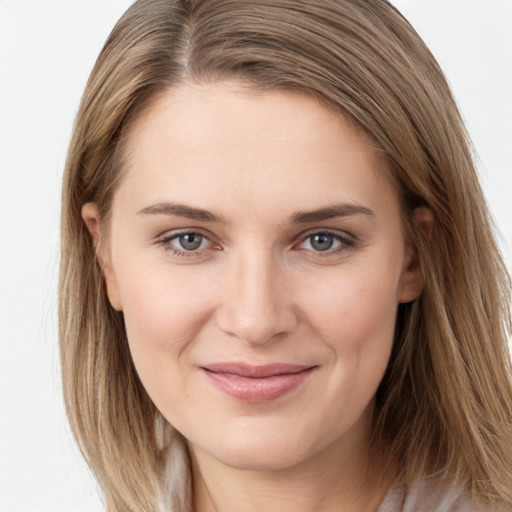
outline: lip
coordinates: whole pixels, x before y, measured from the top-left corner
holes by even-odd
[[[239,362],[233,363],[218,363],[201,366],[200,369],[215,387],[233,397],[249,403],[261,403],[275,400],[297,388],[302,382],[306,380],[317,367],[316,365],[311,366],[303,365],[279,363],[264,365],[255,365]]]

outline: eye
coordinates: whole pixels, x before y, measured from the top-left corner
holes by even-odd
[[[297,246],[300,249],[311,251],[315,253],[326,253],[326,255],[334,254],[351,248],[356,244],[355,240],[346,235],[344,235],[327,231],[321,231],[308,234],[303,239]]]
[[[204,249],[203,245],[207,245],[207,239],[202,235],[198,233],[188,233],[179,235],[169,241],[171,243],[186,251],[195,251],[200,249]]]
[[[337,241],[332,234],[326,233],[319,233],[314,235],[310,235],[306,240],[309,241],[311,248],[317,251],[327,251],[333,247]]]
[[[176,232],[165,235],[157,241],[158,244],[163,246],[165,250],[170,252],[174,255],[181,257],[187,257],[200,256],[206,251],[216,248],[209,238],[204,234],[194,231],[182,231],[180,232]]]

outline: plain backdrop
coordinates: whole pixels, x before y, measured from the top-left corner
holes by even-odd
[[[0,512],[97,512],[103,508],[96,488],[70,436],[62,407],[56,329],[60,181],[72,125],[83,88],[96,57],[115,22],[130,4],[130,0],[0,0],[0,389]],[[481,178],[499,231],[509,267],[511,267],[512,227],[512,0],[394,0],[431,48],[448,76],[478,153]]]

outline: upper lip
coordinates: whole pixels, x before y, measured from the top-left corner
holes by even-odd
[[[260,365],[250,364],[242,362],[222,362],[220,363],[214,363],[205,365],[200,367],[206,370],[217,373],[226,373],[248,378],[263,378],[287,374],[296,374],[314,367],[317,365],[307,365],[283,363],[276,363]]]

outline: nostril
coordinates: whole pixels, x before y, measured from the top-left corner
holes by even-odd
[[[270,306],[264,309],[247,309],[234,305],[225,307],[217,315],[217,324],[227,334],[249,344],[263,344],[276,341],[284,335],[292,332],[297,323],[297,319],[293,309],[285,306],[278,307]]]

